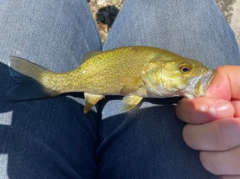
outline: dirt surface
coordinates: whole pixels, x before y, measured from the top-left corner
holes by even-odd
[[[89,0],[89,5],[92,12],[93,16],[97,23],[98,29],[99,29],[102,41],[103,42],[106,40],[108,33],[118,13],[118,12],[122,5],[124,1],[125,0]]]
[[[90,8],[96,21],[101,35],[102,41],[103,43],[106,39],[109,31],[113,22],[116,17],[118,12],[122,5],[124,1],[125,0],[88,0]],[[217,3],[220,9],[232,28],[235,33],[239,45],[240,47],[240,0],[216,0]]]

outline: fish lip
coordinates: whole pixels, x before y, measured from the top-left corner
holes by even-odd
[[[210,69],[205,73],[201,73],[203,74],[199,76],[191,79],[190,81],[190,85],[188,85],[186,89],[182,91],[181,91],[183,95],[184,96],[190,99],[196,98],[197,97],[204,96],[206,91],[210,84],[216,73],[216,71],[211,69]]]
[[[210,85],[212,80],[215,76],[216,74],[216,70],[209,69],[207,72],[208,73],[205,73],[202,77],[202,84],[205,92],[207,89]]]

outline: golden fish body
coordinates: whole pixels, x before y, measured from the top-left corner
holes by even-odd
[[[8,97],[13,100],[25,100],[50,96],[56,96],[63,93],[74,92],[85,92],[85,113],[101,99],[106,95],[124,95],[124,110],[130,110],[140,102],[143,97],[163,97],[184,96],[192,98],[204,95],[209,83],[216,72],[208,68],[198,61],[182,57],[176,54],[163,49],[153,47],[135,46],[130,47],[123,47],[101,52],[90,52],[85,55],[82,65],[78,68],[68,72],[58,73],[50,71],[26,60],[16,57],[11,57],[10,62],[10,67],[15,70],[10,73],[14,77],[20,75],[30,77],[40,84],[38,92],[30,96],[26,92],[30,86],[25,82],[17,88],[14,87],[8,91]]]

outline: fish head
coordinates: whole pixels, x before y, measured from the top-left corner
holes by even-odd
[[[164,62],[162,61],[155,61],[148,65],[148,69],[144,71],[144,75],[143,80],[145,83],[148,90],[152,94],[164,97],[184,96],[191,99],[192,98],[202,96],[205,94],[206,90],[209,85],[215,74],[215,70],[211,70],[198,61],[181,57],[175,58]]]
[[[211,81],[214,77],[216,73],[216,71],[208,68],[200,62],[196,60],[188,59],[182,59],[184,60],[177,61],[175,64],[175,69],[173,69],[173,73],[174,75],[170,82],[171,83],[165,83],[171,87],[173,91],[178,89],[177,93],[181,94],[178,96],[184,96],[190,99],[197,97],[203,96],[205,93]],[[166,78],[169,79],[169,75],[162,78]]]

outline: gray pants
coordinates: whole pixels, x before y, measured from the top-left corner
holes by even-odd
[[[134,114],[122,113],[121,108],[121,98],[108,97],[96,107],[102,108],[100,112],[93,110],[87,114],[83,114],[83,99],[73,95],[66,95],[50,99],[36,100],[24,102],[11,102],[6,100],[5,95],[7,90],[14,85],[8,70],[9,55],[16,55],[27,59],[54,71],[65,71],[76,68],[80,65],[85,53],[91,50],[106,50],[121,46],[138,45],[154,46],[170,50],[183,56],[199,60],[212,69],[225,64],[239,64],[240,60],[239,48],[232,31],[219,10],[214,0],[126,0],[112,28],[106,43],[102,46],[97,28],[89,10],[86,0],[0,0],[0,144],[0,179],[45,179],[78,178],[89,179],[93,178],[114,179],[141,179],[170,178],[195,179],[216,178],[205,170],[202,166],[199,159],[199,152],[191,149],[184,143],[181,135],[182,129],[185,124],[177,119],[175,113],[175,103],[180,99],[146,99],[141,106]]]

